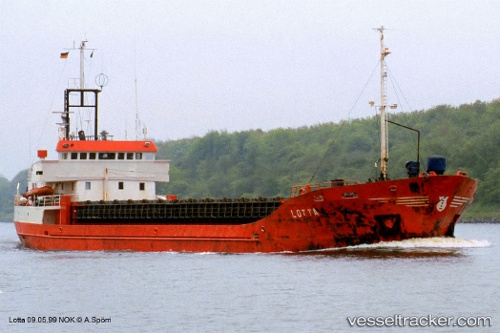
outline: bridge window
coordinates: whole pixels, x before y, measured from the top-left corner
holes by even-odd
[[[135,159],[138,160],[142,160],[142,153],[138,152],[139,153],[135,153]]]
[[[133,158],[134,154],[132,153],[127,153],[127,160],[133,160]]]
[[[78,153],[74,152],[72,152],[71,155],[71,159],[74,160],[78,159]]]
[[[144,191],[145,189],[145,183],[141,182],[140,184],[139,182],[139,189],[140,191]]]
[[[96,159],[96,153],[89,153],[89,159],[94,160]]]
[[[118,182],[118,188],[119,190],[123,190],[124,188],[124,183],[122,182]]]
[[[105,153],[99,153],[98,158],[102,160],[114,160],[115,158],[115,153],[103,152]]]
[[[87,153],[80,153],[80,159],[82,160],[86,160],[87,158]]]
[[[91,182],[85,182],[85,190],[91,190]]]
[[[118,153],[118,159],[120,160],[124,160],[125,156],[125,153],[121,152],[122,153]]]

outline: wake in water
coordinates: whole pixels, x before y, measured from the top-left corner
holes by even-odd
[[[424,258],[449,257],[464,256],[463,249],[482,248],[491,246],[490,242],[486,240],[471,240],[459,238],[443,237],[435,237],[433,238],[416,238],[399,241],[389,241],[372,244],[365,244],[345,247],[303,252],[299,253],[302,255],[309,255],[322,254],[330,257],[341,258],[346,257],[360,259],[370,259],[409,258]]]
[[[429,249],[442,248],[447,249],[470,248],[474,248],[487,247],[491,246],[490,242],[486,240],[468,240],[459,238],[445,237],[435,237],[431,238],[414,238],[406,240],[398,241],[381,242],[376,244],[366,244],[347,247],[343,249],[420,249]]]

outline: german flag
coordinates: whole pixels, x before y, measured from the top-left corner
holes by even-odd
[[[69,52],[65,52],[60,54],[60,58],[64,59],[68,58]]]

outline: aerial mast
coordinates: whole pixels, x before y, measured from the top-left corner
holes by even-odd
[[[80,89],[84,89],[85,84],[84,71],[84,53],[87,40],[83,40],[82,42],[81,40],[80,51]]]
[[[380,107],[381,145],[380,170],[380,180],[387,180],[388,178],[388,128],[386,118],[387,97],[386,92],[387,67],[385,61],[385,57],[390,54],[389,49],[384,46],[384,26],[380,26],[382,27],[374,29],[380,32],[380,84],[381,88],[380,95]]]
[[[95,49],[87,49],[85,44],[89,41],[85,39],[80,42],[80,46],[77,48],[75,44],[75,42],[73,42],[73,47],[64,49],[69,51],[66,53],[66,57],[70,50],[80,50],[80,78],[79,76],[80,85],[79,89],[85,89],[85,73],[84,69],[85,57],[85,51],[92,51],[91,56],[90,54],[91,59],[93,57],[93,53]],[[75,86],[77,81],[77,80],[73,79],[75,83]],[[61,59],[62,57],[63,53],[62,55],[61,53]]]
[[[94,109],[94,139],[98,141],[98,93],[102,90],[96,89],[85,89],[85,80],[84,67],[86,46],[87,40],[82,40],[79,48],[76,48],[74,43],[72,48],[66,50],[73,50],[80,49],[80,88],[67,88],[65,91],[65,101],[64,110],[62,115],[64,130],[64,136],[68,141],[70,138],[70,109],[75,108],[89,108]],[[96,78],[96,82],[101,88],[106,85],[107,79],[105,75],[101,74]],[[80,140],[86,140],[84,129],[78,132]],[[77,97],[69,98],[71,93],[77,94]],[[91,49],[92,53],[90,56],[92,58],[94,49]],[[87,98],[94,94],[93,98]],[[64,57],[62,53],[60,57]],[[65,53],[65,54],[67,58],[67,53]]]

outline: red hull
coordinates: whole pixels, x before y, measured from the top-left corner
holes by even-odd
[[[19,220],[15,221],[16,230],[23,245],[29,248],[44,250],[155,251],[222,252],[240,253],[247,252],[276,252],[289,251],[293,252],[331,248],[421,237],[453,236],[453,228],[459,217],[472,201],[477,187],[477,181],[464,176],[435,176],[323,188],[289,199],[266,218],[248,224],[143,224],[139,225],[119,224],[103,224],[79,225],[70,218],[70,200],[61,200],[61,208],[55,224],[40,224]]]

